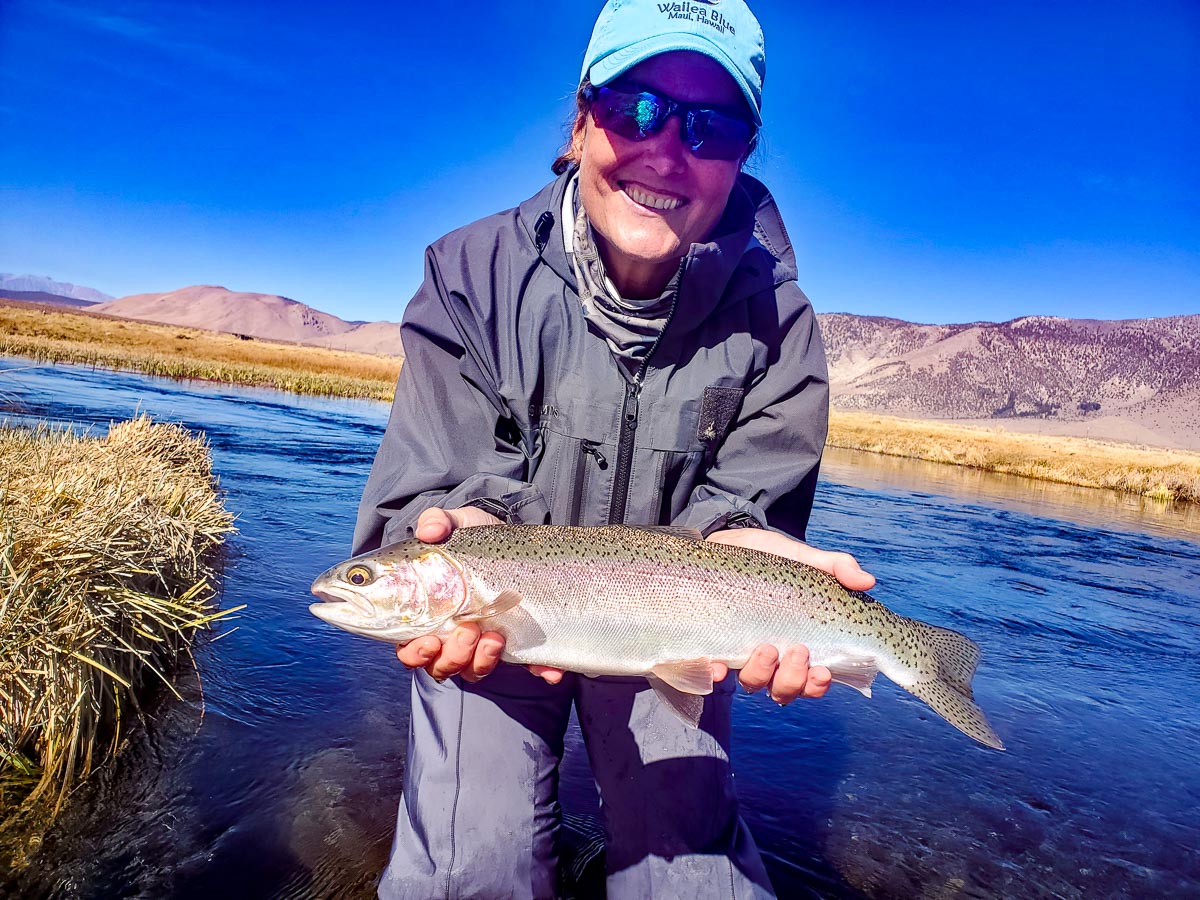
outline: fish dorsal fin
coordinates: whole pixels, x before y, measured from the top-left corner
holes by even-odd
[[[825,664],[830,670],[833,681],[853,688],[869,699],[872,695],[872,684],[878,673],[877,660],[873,657],[848,657]]]
[[[512,609],[521,603],[523,597],[513,589],[504,589],[489,602],[483,606],[465,615],[459,617],[459,621],[471,621],[488,618],[499,615]]]
[[[680,538],[698,541],[703,541],[704,537],[700,531],[691,527],[677,526],[635,525],[625,527],[627,527],[656,534],[672,536]]]
[[[660,663],[652,668],[653,675],[673,688],[686,694],[705,695],[710,694],[713,689],[713,682],[710,659],[706,658],[693,659]]]
[[[703,696],[692,693],[686,693],[676,689],[661,679],[652,674],[646,676],[649,683],[661,701],[670,709],[672,713],[689,726],[694,728],[698,727],[703,710],[704,701]]]

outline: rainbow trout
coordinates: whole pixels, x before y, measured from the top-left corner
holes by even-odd
[[[711,660],[741,669],[755,646],[769,642],[782,653],[795,644],[809,647],[812,664],[828,666],[835,680],[868,695],[879,671],[924,702],[966,735],[997,750],[1004,747],[973,699],[971,681],[981,654],[977,645],[960,633],[897,615],[865,593],[846,590],[827,572],[771,554],[702,540],[698,532],[680,528],[521,526],[460,527],[441,545],[409,540],[355,557],[329,569],[313,581],[312,592],[323,600],[309,607],[319,618],[350,632],[400,644],[426,634],[447,635],[461,622],[474,621],[505,636],[504,661],[545,665],[591,675],[643,675],[678,715],[695,725],[706,693],[712,692]]]

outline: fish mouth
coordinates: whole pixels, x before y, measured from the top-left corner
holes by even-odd
[[[342,589],[332,585],[322,585],[314,584],[311,589],[312,593],[323,602],[319,604],[313,604],[311,608],[315,611],[323,605],[345,606],[347,605],[367,616],[372,617],[376,616],[377,612],[374,606],[364,597],[358,593]]]

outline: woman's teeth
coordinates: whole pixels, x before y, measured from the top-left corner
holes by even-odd
[[[681,199],[651,194],[632,186],[626,186],[626,192],[634,202],[650,208],[664,210],[672,210],[680,206],[683,202]]]

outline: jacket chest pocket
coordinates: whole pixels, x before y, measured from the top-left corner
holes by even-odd
[[[740,409],[743,392],[740,387],[707,387],[681,401],[674,397],[661,397],[644,401],[641,410],[644,427],[639,427],[631,474],[628,501],[626,505],[626,522],[668,524],[685,509],[694,489],[703,482],[721,444],[733,424]]]
[[[619,433],[616,424],[620,417],[620,408],[612,404],[576,400],[555,408],[551,415],[543,416],[540,428],[543,454],[533,480],[547,497],[553,523],[560,525],[606,525],[612,486],[612,477]]]
[[[539,428],[543,454],[533,479],[548,499],[553,524],[601,525],[608,524],[618,466],[628,466],[625,522],[647,524],[668,523],[684,509],[694,488],[702,481],[739,410],[743,393],[740,388],[715,386],[683,399],[641,395],[635,429],[624,428],[627,445],[622,459],[622,404],[577,400],[545,410]]]

